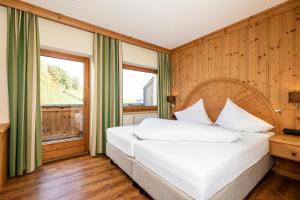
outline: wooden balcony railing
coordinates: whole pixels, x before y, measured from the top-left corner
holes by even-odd
[[[42,105],[42,138],[44,142],[56,140],[69,139],[69,138],[82,137],[83,131],[83,105]]]

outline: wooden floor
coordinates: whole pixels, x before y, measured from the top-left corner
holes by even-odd
[[[74,200],[89,199],[122,200],[120,199],[146,200],[151,199],[145,195],[139,193],[139,189],[132,185],[132,181],[116,166],[111,164],[107,157],[103,156],[95,158],[88,156],[84,156],[52,163],[44,165],[41,169],[34,173],[21,177],[10,179],[2,191],[0,191],[0,200],[6,200],[10,199],[21,200],[25,199],[32,200],[57,200],[61,199],[66,200],[70,199]],[[300,200],[300,182],[295,181],[284,177],[269,173],[247,198],[249,200],[282,200]]]

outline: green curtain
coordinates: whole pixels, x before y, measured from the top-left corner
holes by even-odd
[[[39,73],[39,56],[40,52],[39,43],[38,21],[37,16],[21,11],[12,8],[8,8],[8,36],[7,59],[9,99],[10,121],[9,150],[9,176],[12,177],[21,175],[25,173],[29,173],[33,171],[41,165],[41,117],[40,104]]]
[[[94,34],[93,73],[93,77],[91,111],[90,146],[90,152],[93,157],[97,154],[106,152],[106,129],[110,127],[119,126],[122,120],[121,115],[122,110],[121,91],[120,86],[122,77],[121,68],[122,60],[121,41],[105,36],[97,34]]]
[[[167,96],[169,96],[170,95],[171,73],[170,59],[169,54],[159,52],[158,55],[158,77],[159,81],[158,86],[158,107],[159,117],[165,119],[169,119],[171,116],[170,105],[167,101]]]

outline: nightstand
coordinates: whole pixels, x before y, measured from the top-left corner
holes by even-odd
[[[290,178],[295,179],[300,181],[300,136],[294,136],[282,134],[277,134],[269,139],[270,149],[270,154],[275,157],[275,164],[273,168],[273,169],[276,173]]]
[[[300,162],[300,136],[295,136],[280,134],[278,134],[270,138],[270,154],[274,156],[286,159],[295,161]]]

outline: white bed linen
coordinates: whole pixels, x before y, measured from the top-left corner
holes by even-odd
[[[116,127],[107,129],[107,141],[115,147],[127,155],[131,157],[134,157],[134,144],[138,141],[136,137],[134,136],[133,135],[133,130],[134,130],[136,126],[123,126],[119,127]]]
[[[134,135],[139,139],[144,140],[167,141],[190,141],[213,142],[218,142],[223,143],[233,142],[237,141],[240,137],[241,133],[234,131],[222,128],[223,127],[209,125],[188,121],[169,120],[156,118],[146,118],[142,123],[138,125],[134,131]]]
[[[192,197],[199,200],[203,200],[208,199],[232,181],[242,173],[257,162],[268,153],[269,148],[268,138],[273,133],[243,133],[243,138],[234,143],[218,143],[196,142],[168,141],[141,141],[135,144],[134,151],[135,159],[158,175],[166,180],[171,184]]]

